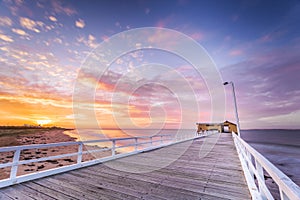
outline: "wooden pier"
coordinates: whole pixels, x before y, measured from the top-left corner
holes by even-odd
[[[191,143],[183,154],[177,159],[172,155],[186,147],[187,142],[177,144],[127,157],[118,159],[105,163],[79,169],[19,184],[0,189],[0,199],[64,199],[154,199],[251,199],[249,191],[235,146],[231,134],[222,133],[209,136],[204,138],[196,139]],[[200,148],[205,140],[214,139],[214,137],[219,137],[217,142],[205,157],[201,156]],[[161,168],[159,164],[168,165]],[[117,170],[122,168],[127,170]],[[171,162],[172,158],[176,161]],[[139,173],[133,173],[134,170]]]

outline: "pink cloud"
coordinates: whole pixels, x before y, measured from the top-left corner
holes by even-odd
[[[266,43],[267,42],[271,42],[279,38],[284,35],[287,31],[286,30],[282,30],[280,31],[274,31],[264,35],[260,38],[259,37],[258,42]]]
[[[156,24],[155,26],[161,28],[167,27],[168,23],[169,25],[172,20],[172,16],[169,16],[163,19],[160,19]]]
[[[235,49],[237,50],[233,50],[229,52],[229,55],[232,56],[238,56],[243,54],[243,51],[241,50]]]
[[[100,38],[104,41],[106,40],[110,38],[108,37],[110,36],[104,35]]]
[[[273,123],[271,119],[273,116],[280,115],[284,115],[299,110],[299,104],[300,100],[299,91],[300,91],[298,81],[300,79],[299,68],[299,48],[289,47],[289,49],[285,48],[274,49],[268,52],[256,51],[248,60],[229,66],[228,66],[221,70],[222,74],[224,80],[232,80],[235,82],[238,105],[241,121],[242,128],[249,128],[260,127],[267,128],[273,126],[273,128],[281,127],[290,125],[290,128],[299,128],[299,126],[295,126],[292,122],[282,120],[282,123]],[[229,113],[234,113],[232,103],[232,95],[228,95],[228,102],[231,106],[227,106]],[[266,121],[262,121],[259,119],[266,119]],[[229,118],[233,116],[226,116]]]
[[[164,28],[166,24],[164,20],[160,20],[156,23],[156,27],[163,28]]]
[[[195,40],[202,40],[204,37],[203,33],[199,32],[197,32],[192,34],[189,36]]]
[[[52,0],[54,1],[51,1],[53,8],[56,13],[61,13],[65,14],[69,16],[71,16],[78,13],[77,12],[75,9],[68,5],[62,5],[62,1],[56,0]]]

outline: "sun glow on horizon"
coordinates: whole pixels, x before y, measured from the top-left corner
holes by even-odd
[[[48,119],[46,120],[36,120],[37,123],[42,126],[46,124],[48,124],[52,122],[53,121]]]

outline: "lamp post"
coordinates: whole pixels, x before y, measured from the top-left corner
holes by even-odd
[[[236,98],[234,84],[233,82],[224,82],[223,85],[226,85],[231,84],[232,88],[233,98],[234,100],[235,112],[237,127],[238,136],[241,137],[240,129],[239,120],[237,108]]]

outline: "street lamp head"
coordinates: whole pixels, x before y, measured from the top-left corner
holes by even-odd
[[[224,82],[223,85],[225,85],[230,84],[228,82]]]

